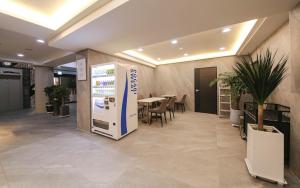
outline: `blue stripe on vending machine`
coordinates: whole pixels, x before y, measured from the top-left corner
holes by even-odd
[[[121,113],[121,135],[123,135],[127,133],[127,106],[128,90],[128,83],[127,72],[126,74],[125,87],[123,97]]]

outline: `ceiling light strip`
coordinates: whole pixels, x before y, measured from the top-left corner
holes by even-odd
[[[144,65],[149,66],[153,68],[154,68],[157,66],[151,63],[149,63],[145,61],[140,60],[134,57],[132,57],[123,53],[117,53],[113,55],[126,59],[130,60],[134,62],[139,63]]]
[[[83,0],[66,1],[63,3],[61,3],[60,8],[53,13],[52,15],[48,15],[32,8],[21,2],[19,2],[4,0],[5,1],[1,1],[0,12],[20,19],[39,25],[47,28],[52,30],[56,30],[81,12],[96,2],[98,0],[87,0],[81,1]]]
[[[200,60],[214,58],[218,57],[231,56],[229,52],[228,54],[228,51],[224,51],[226,52],[220,52],[212,53],[202,54],[187,56],[179,58],[174,59],[170,59],[158,62],[160,63],[158,64],[170,64],[184,62]]]
[[[238,51],[241,47],[243,43],[246,39],[255,25],[257,21],[257,19],[253,20],[251,20],[246,22],[243,27],[242,30],[241,30],[238,38],[234,44],[234,46],[231,51],[232,51],[233,54],[236,55]]]
[[[106,14],[116,8],[124,4],[130,0],[114,0],[106,4],[102,7],[98,9],[98,10],[87,16],[78,22],[62,32],[50,40],[49,43],[50,46],[56,42],[76,31],[95,20]]]
[[[244,49],[252,39],[254,36],[259,30],[264,23],[267,19],[268,18],[264,18],[257,20],[257,21],[255,25],[250,32],[247,37],[243,42],[241,46],[237,52],[236,54],[239,55]],[[250,51],[249,53],[251,53]]]
[[[137,51],[133,50],[126,50],[128,51],[124,51],[123,53],[132,57],[137,58],[141,60],[145,61],[149,63],[155,64],[156,66],[157,62],[157,61],[149,57],[142,54],[143,53],[138,53]]]
[[[137,52],[138,51],[130,50],[126,50],[121,53],[126,54],[132,57],[137,58],[143,61],[157,65],[163,64],[178,63],[188,61],[192,61],[206,59],[230,56],[236,55],[238,51],[241,47],[243,43],[251,32],[257,21],[257,19],[254,20],[248,21],[243,23],[244,25],[240,32],[235,42],[234,43],[233,47],[234,48],[226,50],[225,47],[222,52],[217,52],[202,54],[192,55],[179,58],[163,60],[164,61],[157,61],[153,59],[152,58]]]

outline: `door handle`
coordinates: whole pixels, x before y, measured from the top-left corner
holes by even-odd
[[[197,92],[201,91],[199,89],[195,89],[196,93]]]

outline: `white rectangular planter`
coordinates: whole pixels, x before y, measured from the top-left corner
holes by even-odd
[[[284,135],[278,130],[274,127],[270,126],[264,126],[265,129],[271,130],[275,130],[276,132],[259,131],[254,129],[257,125],[252,124],[248,124],[247,131],[248,134],[247,139],[247,157],[245,161],[250,174],[255,177],[258,176],[266,179],[275,181],[282,185],[287,183],[284,178]]]

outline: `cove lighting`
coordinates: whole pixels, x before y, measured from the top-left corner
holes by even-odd
[[[177,44],[179,42],[175,39],[170,42],[173,44]]]
[[[129,50],[122,52],[125,54],[133,57],[144,61],[149,63],[156,64],[158,63],[153,59],[147,56],[137,52],[134,50]]]
[[[154,65],[167,64],[183,62],[199,60],[203,59],[207,59],[220,57],[231,56],[236,55],[238,51],[247,37],[250,33],[255,25],[258,19],[252,20],[240,24],[242,24],[238,32],[237,30],[235,40],[231,46],[233,46],[229,49],[224,48],[226,47],[221,47],[218,49],[222,51],[214,51],[212,52],[193,55],[188,55],[186,52],[183,56],[183,57],[171,59],[167,59],[161,60],[156,59],[156,60],[144,54],[139,53],[134,50],[127,50],[122,52],[122,53],[134,58],[138,59],[146,63],[150,63]],[[176,44],[178,41],[173,40]],[[171,43],[173,44],[172,40]]]
[[[56,9],[51,11],[51,14],[45,11],[41,10],[37,10],[34,6],[30,6],[30,3],[24,3],[27,1],[4,0],[1,1],[0,12],[4,14],[24,20],[53,30],[56,30],[84,10],[96,2],[98,0],[69,0],[61,1],[60,5]]]
[[[24,57],[24,54],[20,53],[18,53],[17,56],[20,57]]]
[[[44,44],[45,42],[45,41],[41,39],[39,39],[35,40],[39,43]]]
[[[230,32],[231,30],[231,28],[225,28],[221,31],[224,33]]]

